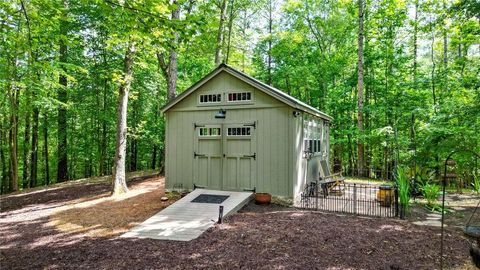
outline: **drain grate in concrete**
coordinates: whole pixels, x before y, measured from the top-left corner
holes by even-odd
[[[221,195],[203,194],[201,194],[191,201],[191,202],[200,203],[206,203],[219,204],[225,201],[229,196]]]

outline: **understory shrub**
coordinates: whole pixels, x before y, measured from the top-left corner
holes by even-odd
[[[422,192],[424,197],[427,201],[427,206],[432,209],[434,209],[438,206],[437,199],[440,190],[440,186],[436,184],[432,183],[432,184],[427,182],[427,183],[424,184],[422,188]]]
[[[409,206],[410,194],[410,185],[408,177],[404,168],[398,168],[397,171],[397,182],[399,199],[401,212],[400,215],[401,218],[404,218],[404,215]]]
[[[474,191],[478,194],[480,194],[480,176],[479,176],[476,174],[473,175],[474,179],[473,177],[473,182],[471,184],[472,186]]]

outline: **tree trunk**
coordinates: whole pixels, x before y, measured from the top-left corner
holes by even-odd
[[[135,53],[135,44],[133,41],[129,41],[128,47],[125,52],[123,72],[124,73],[122,81],[119,88],[119,92],[117,112],[117,123],[116,146],[114,170],[113,177],[112,194],[117,195],[128,192],[125,170],[127,138],[127,118],[128,96],[132,79],[133,71],[133,65]]]
[[[165,55],[162,53],[157,53],[157,58],[159,66],[162,71],[167,82],[167,97],[168,101],[173,100],[176,96],[176,86],[178,75],[178,59],[176,50],[178,45],[179,37],[179,33],[175,31],[173,41],[171,39],[172,47],[169,52],[168,63],[165,62]],[[177,5],[177,9],[173,10],[171,16],[172,20],[180,20],[180,5]],[[174,3],[178,3],[175,0]]]
[[[287,90],[287,94],[290,95],[292,94],[292,89],[289,77],[289,75],[288,73],[285,77],[285,81]]]
[[[364,86],[363,77],[363,61],[364,63],[363,54],[363,44],[364,42],[363,37],[364,33],[363,26],[363,0],[358,0],[358,20],[359,24],[358,33],[358,77],[357,92],[358,104],[357,121],[357,125],[359,132],[359,136],[357,144],[358,153],[357,166],[358,172],[360,176],[363,176],[364,158],[364,146],[362,137],[364,128],[363,127],[363,90]]]
[[[273,0],[269,0],[269,15],[268,28],[269,32],[268,45],[268,50],[267,54],[268,54],[268,60],[267,66],[268,76],[267,81],[268,85],[272,85],[272,57],[271,53],[272,47],[272,25],[273,21],[272,17],[273,9]]]
[[[17,154],[18,146],[18,142],[17,138],[18,132],[18,108],[19,106],[18,91],[13,84],[9,86],[10,90],[10,100],[11,104],[10,115],[9,145],[10,155],[10,176],[9,191],[18,191],[18,158]]]
[[[156,143],[153,147],[152,155],[152,159],[151,168],[153,171],[156,167],[157,153],[157,151],[158,147],[157,147]]]
[[[172,101],[176,96],[176,85],[178,77],[177,49],[179,41],[179,33],[175,31],[173,40],[171,41],[173,45],[169,52],[168,63],[165,62],[165,57],[163,53],[157,53],[157,58],[159,66],[162,71],[167,82],[167,102]],[[177,5],[177,9],[173,10],[171,16],[172,20],[180,20],[180,5]],[[163,146],[160,152],[160,172],[163,173],[164,169],[163,158],[165,150]],[[176,1],[173,2],[176,3]]]
[[[229,3],[229,9],[230,9],[228,21],[228,34],[227,49],[225,63],[228,64],[229,60],[231,44],[231,38],[233,26],[234,14],[234,0],[230,0]]]
[[[105,118],[105,116],[107,112],[107,98],[108,82],[106,78],[104,81],[103,97],[102,108],[102,113],[103,113],[101,129],[102,130],[100,144],[100,163],[99,167],[100,175],[104,175],[107,174],[106,154],[107,154],[107,122]]]
[[[220,65],[221,61],[221,57],[224,34],[224,25],[226,18],[227,4],[227,0],[222,0],[222,2],[220,8],[220,18],[216,44],[215,55],[215,64],[216,66]]]
[[[443,85],[444,90],[449,90],[448,68],[448,44],[447,23],[447,18],[446,20],[448,10],[447,9],[445,0],[443,2],[443,10],[444,16],[442,33],[443,35],[443,76],[442,81],[444,82]]]
[[[27,99],[26,105],[27,111],[25,117],[25,128],[24,132],[23,151],[23,170],[22,185],[24,189],[28,188],[30,183],[29,173],[30,167],[30,159],[29,161],[30,153],[30,120],[31,122],[30,115],[30,106],[31,108],[30,96],[29,92],[25,91],[26,95],[27,95],[26,99]]]
[[[417,90],[417,68],[418,64],[417,60],[418,50],[417,38],[418,32],[418,0],[416,0],[415,3],[415,8],[414,23],[414,27],[413,46],[413,78],[414,90]]]
[[[167,79],[168,99],[169,100],[173,100],[176,96],[176,85],[178,76],[177,57],[177,53],[175,49],[171,49],[170,53],[169,62],[169,66],[168,70],[169,75]],[[175,40],[178,40],[178,33],[176,33],[175,36]]]
[[[160,114],[161,100],[162,91],[161,90],[160,84],[158,82],[157,87],[157,94],[155,102],[154,112],[154,124],[158,124]],[[156,168],[158,151],[159,146],[157,142],[155,142],[154,144],[153,142],[152,156],[152,160],[151,169],[153,170]],[[155,129],[156,134],[161,134],[161,133],[160,129],[156,128]]]
[[[6,141],[5,135],[3,127],[4,127],[2,122],[0,122],[0,157],[1,173],[1,177],[0,194],[3,194],[7,192],[6,188],[8,185],[8,180],[5,154],[4,151],[4,144]]]
[[[62,69],[59,78],[60,87],[58,90],[58,101],[61,102],[58,109],[58,116],[57,120],[58,130],[57,161],[57,182],[62,182],[68,180],[67,135],[67,112],[65,104],[68,102],[67,87],[68,81],[67,81],[65,64],[67,63],[68,52],[66,43],[67,29],[66,11],[64,10],[62,14],[62,18],[60,21],[60,30],[59,53],[59,59]]]
[[[445,0],[443,2],[444,21],[443,28],[443,57],[444,71],[446,76],[448,65],[448,42],[447,27],[447,23],[446,19],[447,15],[445,14],[449,11],[447,9]]]
[[[49,160],[48,141],[48,117],[47,112],[44,113],[43,130],[43,138],[44,142],[43,147],[44,147],[43,151],[44,161],[45,166],[44,167],[44,181],[45,185],[49,185],[50,183],[50,177]]]
[[[432,95],[434,112],[436,113],[437,111],[437,99],[436,94],[435,75],[435,69],[436,67],[434,55],[434,50],[435,34],[436,33],[432,32],[431,52],[432,69],[431,70],[431,83]]]
[[[31,158],[30,167],[31,171],[30,176],[30,187],[34,187],[38,184],[37,183],[38,153],[38,137],[39,115],[39,108],[35,105],[34,104],[33,111],[33,116],[32,137]]]
[[[136,171],[137,169],[137,155],[138,153],[137,148],[138,144],[136,139],[133,139],[131,143],[132,147],[131,152],[131,171]]]

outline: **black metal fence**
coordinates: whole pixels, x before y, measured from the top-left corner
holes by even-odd
[[[386,217],[398,217],[399,213],[398,192],[396,186],[385,186],[370,184],[345,183],[341,182],[334,185],[323,184],[318,181],[307,184],[301,196],[301,200],[299,203],[299,207],[307,209],[329,211],[335,212],[369,216]]]

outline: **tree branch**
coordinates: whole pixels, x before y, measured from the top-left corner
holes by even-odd
[[[160,69],[163,73],[166,78],[168,77],[168,63],[165,62],[165,57],[164,53],[157,52],[156,54],[158,62],[159,67]]]

